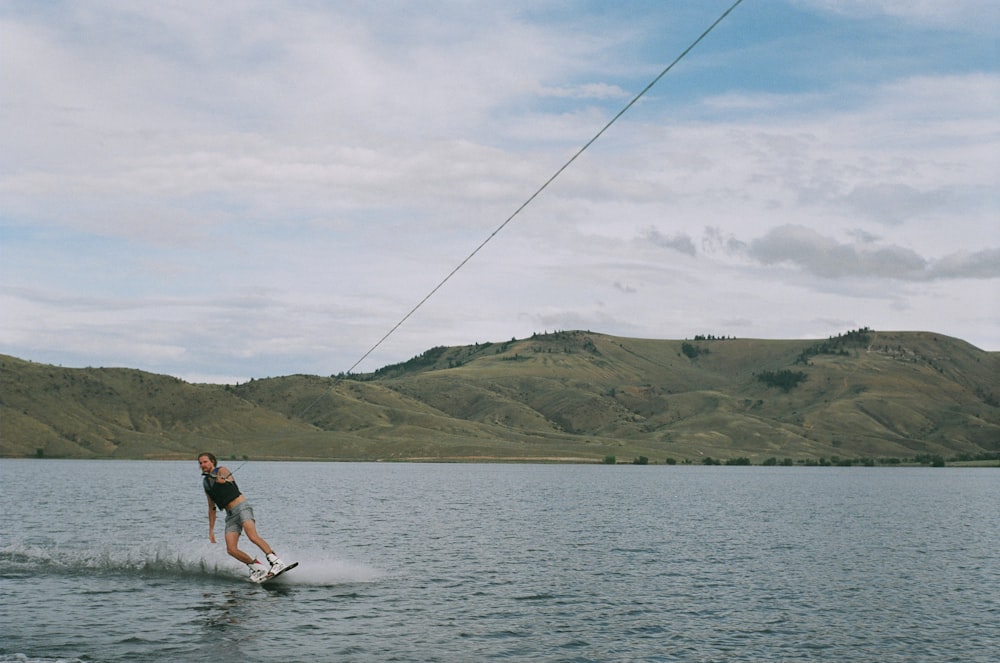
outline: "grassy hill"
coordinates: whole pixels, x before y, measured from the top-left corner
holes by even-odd
[[[508,342],[433,348],[415,358],[368,374],[328,377],[299,375],[251,381],[237,386],[187,384],[179,379],[126,369],[52,367],[0,355],[0,453],[6,456],[153,458],[189,458],[204,448],[224,458],[379,459],[575,459],[599,461],[610,455],[628,461],[643,455],[652,462],[746,458],[759,463],[769,458],[807,460],[838,458],[995,457],[1000,451],[1000,354],[982,351],[960,340],[926,332],[881,332],[865,329],[824,340],[697,339],[690,341],[621,338],[581,331],[551,333]]]

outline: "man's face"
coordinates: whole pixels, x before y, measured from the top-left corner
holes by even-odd
[[[214,469],[212,462],[207,456],[202,456],[198,458],[200,468],[203,473],[210,472]]]

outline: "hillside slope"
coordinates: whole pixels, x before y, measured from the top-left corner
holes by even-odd
[[[1,357],[0,450],[4,456],[123,457],[188,457],[205,447],[224,457],[337,459],[571,458],[600,460],[606,456],[690,459],[729,458],[911,457],[929,454],[972,457],[1000,451],[1000,357],[953,338],[926,332],[878,332],[866,329],[825,340],[700,339],[685,341],[622,338],[581,331],[546,334],[509,342],[434,348],[409,361],[366,374],[325,378],[301,375],[250,381],[239,386],[197,385],[129,369],[66,369]]]

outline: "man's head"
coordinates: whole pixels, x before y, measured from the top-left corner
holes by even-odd
[[[211,472],[215,467],[217,463],[216,457],[212,454],[207,452],[202,452],[198,457],[199,464],[203,473]]]

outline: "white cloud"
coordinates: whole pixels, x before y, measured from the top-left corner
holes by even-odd
[[[948,208],[950,201],[950,189],[940,188],[930,191],[919,191],[904,183],[875,182],[858,184],[841,198],[843,202],[851,212],[857,215],[863,215],[884,224],[896,225],[914,217],[937,213]]]
[[[960,251],[937,258],[924,257],[911,249],[881,242],[879,237],[858,229],[846,232],[855,242],[843,242],[805,226],[788,224],[771,229],[761,236],[745,242],[732,235],[726,235],[717,227],[705,227],[700,243],[706,257],[725,260],[729,258],[746,259],[765,266],[778,265],[790,266],[812,275],[826,279],[866,279],[875,278],[917,282],[946,279],[1000,279],[1000,248],[991,248],[975,251]],[[695,243],[686,234],[667,238],[654,228],[643,234],[642,239],[653,245],[695,256]]]
[[[995,260],[1000,250],[946,256],[938,263],[931,263],[910,249],[892,245],[880,246],[849,244],[839,242],[807,227],[789,225],[775,228],[762,237],[751,241],[748,254],[765,265],[792,264],[812,274],[826,278],[881,278],[907,281],[949,277],[1000,278],[1000,261]],[[991,257],[993,261],[992,267],[988,267]]]
[[[633,96],[618,86],[604,83],[590,83],[572,87],[549,87],[542,90],[543,96],[579,99],[595,99],[628,100]]]
[[[93,2],[54,11],[33,3],[26,12],[4,9],[0,75],[0,205],[5,257],[0,347],[41,360],[46,352],[191,375],[237,376],[342,370],[347,367],[482,241],[633,95],[638,71],[655,73],[665,58],[661,33],[616,9],[586,17],[586,6],[372,3],[353,5],[143,5]],[[367,369],[413,356],[434,345],[503,339],[557,327],[661,337],[708,333],[769,336],[828,334],[863,324],[929,328],[928,310],[980,344],[1000,346],[996,309],[977,304],[996,291],[1000,78],[988,62],[956,63],[931,71],[900,68],[884,79],[793,69],[799,84],[765,58],[785,15],[781,4],[760,7],[773,40],[745,30],[738,13],[681,68],[598,141],[374,354]],[[849,21],[813,35],[810,47],[835,70],[840,54],[824,40],[872,17],[906,10],[902,5],[851,3],[821,10],[820,21]],[[675,32],[701,31],[711,12],[701,6],[652,11]],[[925,27],[906,33],[909,19],[895,29],[925,52],[947,55]],[[753,80],[730,74],[735,56],[757,64]],[[935,19],[924,4],[907,11],[924,26]],[[568,17],[564,23],[541,21],[548,13]]]
[[[1000,25],[1000,6],[991,0],[950,0],[944,3],[937,0],[797,0],[796,4],[817,8],[833,13],[858,18],[866,18],[883,15],[903,19],[916,24],[944,28],[990,31]]]
[[[656,245],[671,249],[687,255],[694,256],[696,252],[695,246],[693,240],[687,234],[681,233],[669,236],[665,236],[657,229],[651,227],[646,234],[646,239]]]

